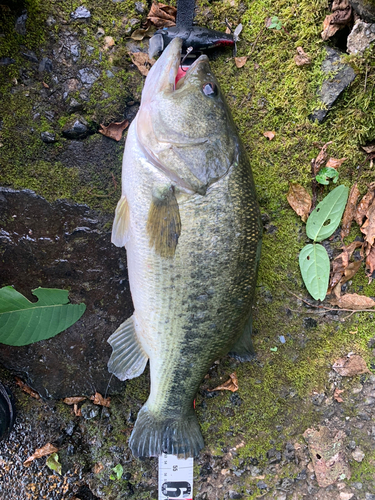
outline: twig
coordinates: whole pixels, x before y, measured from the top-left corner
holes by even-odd
[[[364,88],[364,92],[366,92],[367,83],[368,69],[368,63],[366,63],[366,70],[365,77]]]
[[[262,28],[258,34],[255,40],[252,45],[252,48],[248,54],[247,57],[251,57],[250,56],[254,50],[257,43],[259,39],[265,28],[263,26]]]

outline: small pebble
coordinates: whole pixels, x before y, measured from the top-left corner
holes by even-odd
[[[362,462],[365,456],[364,452],[358,447],[352,452],[352,456],[354,460],[358,462]]]
[[[70,14],[71,18],[74,20],[87,19],[91,17],[91,13],[90,12],[87,8],[83,6],[79,6],[75,11]]]

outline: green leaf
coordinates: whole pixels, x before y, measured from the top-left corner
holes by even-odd
[[[77,321],[83,314],[86,308],[85,304],[69,304],[68,291],[56,289],[37,288],[31,292],[39,299],[36,303],[31,302],[25,297],[9,285],[0,289],[0,343],[15,346],[27,345],[38,341],[47,339],[52,337],[66,329]]]
[[[52,453],[47,459],[46,464],[50,469],[56,471],[60,476],[61,474],[61,469],[62,467],[58,460],[59,460],[58,454],[56,453]]]
[[[339,175],[339,173],[335,168],[327,167],[323,167],[319,172],[317,176],[316,174],[316,181],[321,184],[326,185],[330,184],[329,183],[329,179],[333,179],[333,183],[337,183]]]
[[[273,16],[271,19],[271,22],[269,26],[267,27],[270,29],[275,29],[279,30],[282,28],[282,24],[278,17],[277,16]]]
[[[342,185],[337,187],[326,196],[311,213],[307,221],[306,228],[307,236],[314,241],[318,242],[331,236],[338,226],[345,208],[348,196],[349,190],[346,186]]]
[[[122,476],[123,472],[123,468],[121,464],[117,464],[112,470],[116,473],[116,476],[112,474],[110,475],[110,479],[113,480],[120,480]]]
[[[308,291],[315,300],[324,300],[327,292],[330,272],[330,261],[327,252],[323,246],[318,244],[309,244],[302,249],[299,256],[299,263],[302,277]]]
[[[275,352],[278,350],[277,347],[272,347],[274,348],[270,348],[270,351]]]

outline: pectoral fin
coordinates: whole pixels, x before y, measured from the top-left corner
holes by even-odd
[[[119,201],[116,208],[114,220],[112,230],[112,237],[111,239],[112,243],[119,247],[124,247],[128,239],[129,227],[129,209],[127,200],[125,196],[122,196]]]
[[[245,326],[243,333],[232,348],[229,353],[229,355],[241,361],[249,361],[255,357],[255,353],[251,337],[252,331],[252,319],[251,315],[248,321]]]
[[[158,254],[163,257],[173,257],[178,243],[178,239],[181,233],[181,221],[178,203],[172,186],[168,186],[154,191],[151,204],[148,215],[147,226],[147,232],[149,236],[150,246],[153,246]]]
[[[135,329],[134,320],[133,316],[130,316],[109,338],[107,342],[111,344],[113,351],[108,363],[108,371],[121,380],[125,380],[137,377],[142,374],[148,361],[148,357],[144,351],[138,339]]]

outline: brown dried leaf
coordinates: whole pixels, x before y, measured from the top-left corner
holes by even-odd
[[[361,356],[357,355],[351,355],[353,356],[341,358],[336,361],[335,362],[332,367],[334,371],[336,371],[339,375],[344,376],[353,376],[365,373],[371,373],[366,364],[365,360]]]
[[[298,184],[290,184],[289,191],[287,197],[288,202],[295,212],[301,217],[302,221],[306,222],[310,212],[312,203],[311,197],[309,193],[305,189],[305,188]]]
[[[108,50],[115,45],[115,41],[114,41],[113,37],[109,36],[105,36],[104,39],[104,44],[103,49],[107,51]]]
[[[375,143],[371,144],[366,145],[368,146],[361,146],[364,151],[369,154],[374,153],[375,153]]]
[[[236,57],[234,58],[236,67],[238,68],[242,68],[246,63],[248,58],[247,56],[243,56],[241,57]]]
[[[100,393],[96,392],[95,395],[90,397],[90,400],[92,400],[94,404],[102,406],[109,407],[110,405],[111,398],[104,398]]]
[[[341,27],[335,24],[330,24],[333,19],[335,14],[333,13],[329,15],[328,15],[323,22],[323,30],[321,33],[321,38],[325,41],[326,41],[334,35]]]
[[[340,396],[340,394],[344,392],[344,390],[339,390],[341,389],[336,388],[334,392],[333,397],[337,402],[342,403],[344,401]]]
[[[355,217],[356,222],[361,226],[363,222],[364,217],[365,217],[369,207],[372,203],[374,199],[375,195],[375,182],[372,182],[369,186],[367,193],[365,194],[360,202],[357,207]]]
[[[105,136],[115,140],[120,141],[121,140],[123,131],[129,126],[129,124],[128,120],[124,120],[121,122],[113,122],[106,126],[102,125],[104,124],[100,124],[100,127],[99,132]]]
[[[342,164],[347,158],[336,159],[334,158],[330,158],[327,162],[326,167],[328,168],[332,168],[336,169],[340,167]]]
[[[275,136],[276,135],[275,132],[271,131],[267,131],[262,134],[271,141]]]
[[[343,216],[342,223],[341,238],[344,239],[349,234],[351,226],[352,221],[355,217],[356,207],[357,201],[360,194],[357,183],[352,186],[349,196],[345,211]]]
[[[175,7],[166,5],[161,3],[153,3],[147,17],[157,28],[171,27],[176,25],[176,16],[177,10]]]
[[[74,403],[73,407],[73,411],[75,416],[80,417],[82,416],[82,414],[81,410],[76,403],[75,405]]]
[[[147,76],[150,69],[155,62],[155,59],[152,58],[150,59],[147,53],[141,52],[137,52],[133,53],[130,53],[130,54],[132,61],[137,67],[143,76]]]
[[[328,146],[333,142],[331,141],[329,141],[322,147],[320,152],[315,160],[315,165],[316,173],[317,173],[323,163],[326,161],[327,157],[327,150]]]
[[[238,381],[237,377],[235,373],[229,374],[230,378],[228,381],[221,385],[213,389],[207,391],[210,392],[221,390],[228,390],[232,392],[234,392],[238,390]]]
[[[351,476],[351,472],[349,467],[344,445],[345,433],[341,431],[334,430],[334,434],[326,427],[321,427],[319,431],[312,429],[307,429],[303,435],[308,443],[309,451],[317,481],[320,487],[326,487],[338,481],[342,475],[349,480]]]
[[[345,7],[347,8],[337,10],[332,14],[331,23],[332,24],[340,27],[338,28],[340,29],[350,23],[352,16],[352,10],[350,6]]]
[[[311,59],[304,51],[302,47],[297,47],[297,53],[294,57],[295,64],[298,66],[310,65],[311,63]]]
[[[143,40],[146,37],[152,37],[156,30],[156,28],[154,25],[150,24],[146,29],[140,28],[136,29],[131,35],[130,38],[134,40],[139,41]]]
[[[363,234],[365,235],[365,239],[367,243],[371,246],[375,245],[374,244],[375,236],[375,203],[374,201],[367,211],[366,214],[367,219],[366,220],[360,229]]]
[[[36,392],[34,391],[18,377],[15,377],[16,383],[22,390],[23,391],[28,394],[32,397],[39,400],[40,399],[40,395]]]
[[[347,0],[334,0],[331,8],[332,12],[334,12],[337,10],[342,10],[346,9],[349,5],[349,1]]]
[[[36,449],[34,453],[29,457],[27,459],[23,464],[26,467],[30,466],[30,465],[35,459],[40,458],[44,456],[49,455],[58,451],[58,448],[57,448],[50,443],[49,443],[42,447],[43,448]]]
[[[99,474],[103,469],[104,471],[104,466],[101,462],[97,462],[93,467],[93,473],[95,474]]]
[[[87,398],[83,396],[79,396],[77,397],[66,397],[63,401],[65,404],[70,405],[76,404],[80,402],[85,400]]]
[[[375,247],[371,246],[369,251],[366,257],[366,268],[365,272],[369,279],[369,283],[371,283],[372,279],[372,275],[375,269]]]
[[[342,296],[338,299],[331,299],[329,303],[340,308],[346,309],[357,310],[370,309],[375,306],[375,301],[368,297],[360,295],[353,293],[355,294],[346,294]]]

